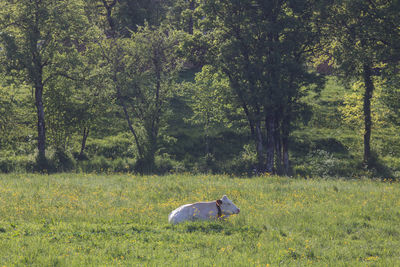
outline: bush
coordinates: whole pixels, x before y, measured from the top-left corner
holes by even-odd
[[[191,167],[191,172],[196,173],[219,173],[220,171],[218,165],[218,163],[215,158],[210,152],[203,157],[194,160],[194,162]]]
[[[73,152],[72,154],[74,159],[78,161],[89,160],[89,158],[86,152],[83,152],[82,156],[80,153],[81,152]]]
[[[328,151],[332,153],[338,153],[347,154],[348,152],[347,148],[339,141],[337,139],[333,138],[321,138],[323,139],[318,139],[314,140],[316,149]]]
[[[184,164],[173,159],[171,157],[169,154],[163,154],[161,155],[157,155],[155,158],[155,163],[156,171],[161,174],[174,172],[172,173],[181,173],[185,171],[185,169]]]
[[[14,160],[10,158],[0,158],[0,172],[5,173],[9,173],[15,171],[16,165]]]
[[[108,160],[103,156],[95,156],[95,157],[87,161],[80,161],[78,165],[81,171],[86,172],[101,172],[108,171],[111,165],[110,160]]]
[[[360,164],[350,157],[338,157],[334,154],[324,150],[316,150],[311,152],[304,157],[302,163],[294,166],[293,170],[295,176],[308,177],[351,177],[357,174],[358,170],[357,166]]]
[[[76,166],[76,162],[73,157],[72,155],[65,151],[61,150],[56,150],[55,152],[50,159],[49,162],[50,169],[51,171],[60,172],[72,171]]]
[[[19,156],[9,155],[8,156],[2,155],[2,157],[0,157],[0,171],[1,173],[22,172],[33,172],[35,169],[36,163],[34,155],[23,155]]]
[[[132,172],[134,171],[135,163],[135,159],[119,158],[111,161],[111,165],[109,170],[115,172]]]
[[[400,176],[399,175],[395,175],[396,172],[400,173],[400,158],[397,157],[387,156],[383,158],[382,159],[382,160],[387,167],[391,169],[392,172],[394,172],[393,176],[397,178],[400,178]]]
[[[371,174],[372,177],[389,178],[393,178],[394,176],[390,168],[387,166],[386,165],[383,160],[381,160],[377,154],[377,153],[372,151],[370,160],[368,164],[368,169]]]
[[[86,151],[89,157],[102,156],[109,159],[126,158],[133,158],[136,153],[135,147],[130,137],[125,134],[119,134],[121,135],[107,137],[103,139],[88,139],[87,145],[86,147]]]
[[[90,160],[81,161],[77,164],[80,171],[85,172],[100,172],[98,173],[105,172],[133,172],[135,167],[135,163],[136,163],[134,159],[122,158],[112,159],[108,159],[103,156],[97,156]]]
[[[253,146],[249,144],[245,145],[244,145],[243,149],[239,156],[236,157],[231,160],[225,162],[221,164],[219,168],[223,173],[239,175],[245,175],[249,176],[254,175],[254,171],[257,164],[257,158],[256,153],[254,150]]]
[[[329,153],[336,153],[340,154],[347,155],[349,151],[346,146],[342,142],[335,138],[330,137],[322,138],[318,136],[314,136],[310,133],[309,135],[305,134],[300,134],[298,132],[296,137],[290,137],[290,147],[293,152],[298,156],[302,157],[308,153],[312,153],[319,150],[321,151],[325,151]]]

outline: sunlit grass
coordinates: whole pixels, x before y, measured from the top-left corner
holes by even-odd
[[[234,178],[226,176],[199,175],[195,176],[185,175],[155,176],[68,174],[51,175],[11,174],[0,176],[0,265],[72,266],[149,265],[251,266],[304,265],[329,266],[400,266],[400,260],[400,196],[399,183],[364,180],[308,180],[273,177],[246,178]],[[170,211],[182,204],[221,198],[224,193],[241,209],[241,213],[225,222],[196,222],[172,226],[168,224],[167,218]]]

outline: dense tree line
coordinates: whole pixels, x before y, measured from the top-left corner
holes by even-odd
[[[101,140],[125,139],[121,149],[114,147],[103,153],[108,158],[118,157],[132,159],[132,170],[143,173],[156,172],[160,160],[171,160],[177,164],[190,165],[199,171],[228,171],[217,166],[218,161],[233,161],[236,156],[249,154],[251,164],[239,170],[255,173],[292,174],[290,139],[294,130],[310,116],[311,107],[302,100],[312,93],[317,94],[323,88],[326,77],[316,66],[324,65],[346,85],[359,84],[363,89],[363,167],[372,168],[371,136],[372,128],[371,101],[378,85],[382,90],[382,101],[392,125],[399,126],[399,80],[398,65],[400,58],[400,2],[385,0],[360,1],[348,0],[240,0],[171,0],[165,1],[123,0],[21,0],[15,1],[5,0],[0,3],[0,136],[2,158],[24,155],[36,155],[33,170],[66,170],[70,161],[90,161],[89,141],[98,142],[97,150],[105,149],[106,145],[100,145]],[[121,165],[129,165],[131,161],[127,160]]]

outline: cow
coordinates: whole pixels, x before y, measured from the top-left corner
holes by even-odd
[[[215,201],[205,202],[200,202],[189,204],[183,205],[172,211],[169,215],[168,219],[169,223],[174,224],[180,223],[185,221],[204,220],[210,220],[222,218],[226,218],[233,214],[239,214],[240,210],[225,194],[222,198]]]

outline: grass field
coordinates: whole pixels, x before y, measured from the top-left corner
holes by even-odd
[[[362,180],[308,180],[273,177],[241,178],[205,175],[192,176],[187,175],[151,176],[63,174],[54,175],[10,174],[0,176],[0,266],[115,266],[120,265],[137,266],[302,266],[306,265],[325,266],[400,266],[400,184],[380,181]],[[241,210],[241,214],[231,217],[227,222],[195,222],[172,226],[167,221],[169,212],[182,204],[219,198],[225,193]]]

